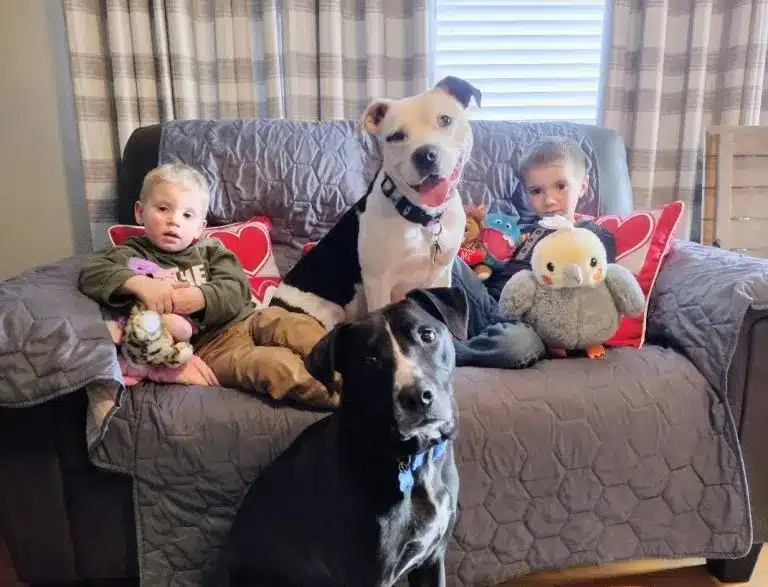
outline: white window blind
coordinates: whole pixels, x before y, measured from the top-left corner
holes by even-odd
[[[477,86],[483,93],[482,107],[473,116],[480,119],[525,121],[562,120],[594,124],[597,118],[605,8],[606,0],[436,0],[434,39],[434,74],[437,81],[447,74],[461,77]]]

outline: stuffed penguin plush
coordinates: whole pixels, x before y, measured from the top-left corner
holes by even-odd
[[[504,317],[521,319],[532,327],[555,356],[564,357],[568,351],[584,350],[589,358],[604,357],[605,350],[602,344],[616,332],[622,315],[636,316],[642,313],[645,306],[644,295],[634,275],[621,265],[608,263],[605,248],[596,234],[585,228],[576,227],[566,219],[545,219],[541,224],[555,230],[536,245],[531,258],[531,270],[523,270],[512,276],[504,286],[499,301],[499,309]]]

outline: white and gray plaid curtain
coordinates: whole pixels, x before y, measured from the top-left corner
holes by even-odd
[[[630,166],[635,208],[645,208],[678,200],[685,201],[689,217],[681,237],[688,234],[696,181],[696,167],[705,128],[714,124],[745,125],[768,124],[768,59],[768,0],[613,0],[611,44],[604,103],[604,125],[617,131],[627,143],[630,154]]]
[[[104,227],[115,220],[116,163],[129,136],[138,127],[173,119],[206,118],[230,119],[267,117],[305,120],[357,118],[371,99],[383,97],[402,97],[426,90],[428,82],[428,0],[64,0],[78,125],[85,173],[86,195],[93,239],[95,243],[103,242]]]

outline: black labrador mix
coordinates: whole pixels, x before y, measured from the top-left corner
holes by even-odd
[[[452,445],[458,424],[452,381],[455,359],[451,335],[466,338],[467,304],[463,291],[453,288],[414,289],[406,298],[356,320],[338,325],[321,340],[307,359],[308,370],[318,379],[332,386],[335,371],[342,376],[342,398],[339,410],[308,427],[281,456],[265,468],[247,492],[237,514],[223,560],[233,587],[390,587],[406,575],[411,587],[445,586],[444,553],[456,518],[459,481]]]

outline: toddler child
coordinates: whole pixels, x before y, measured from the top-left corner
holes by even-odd
[[[495,270],[485,282],[480,281],[474,273],[462,260],[457,258],[452,269],[453,282],[466,292],[470,305],[469,338],[465,341],[456,341],[457,364],[493,367],[519,368],[531,365],[545,355],[544,345],[532,329],[520,321],[503,320],[499,314],[498,301],[502,289],[511,276],[523,269],[529,269],[533,246],[553,230],[539,226],[538,221],[545,217],[559,215],[595,232],[605,246],[609,263],[615,262],[615,243],[612,233],[591,221],[575,222],[575,211],[579,201],[586,194],[589,184],[585,154],[576,142],[565,138],[551,136],[536,143],[520,160],[519,170],[528,203],[535,213],[535,217],[528,223],[520,226],[527,238],[504,267]]]
[[[210,368],[223,386],[268,393],[274,399],[290,397],[312,404],[323,406],[338,405],[338,394],[328,390],[307,372],[303,360],[315,344],[325,333],[323,327],[311,317],[276,307],[257,309],[252,300],[248,279],[236,256],[217,239],[201,238],[209,203],[208,184],[197,170],[182,164],[167,164],[150,171],[144,179],[139,200],[135,206],[136,222],[145,227],[145,235],[127,239],[123,245],[93,256],[80,272],[79,287],[84,294],[101,303],[113,307],[125,307],[140,299],[148,308],[162,314],[174,313],[189,317],[199,328],[190,341],[196,353]],[[158,279],[134,273],[128,263],[134,258],[147,259],[166,269],[170,278]]]
[[[493,273],[486,283],[486,287],[497,301],[503,287],[511,276],[522,269],[529,269],[533,248],[543,237],[551,233],[552,229],[542,227],[538,223],[543,218],[551,216],[563,216],[579,227],[587,228],[597,234],[605,247],[609,264],[615,262],[615,240],[611,232],[590,220],[575,221],[575,211],[579,201],[586,194],[589,184],[589,177],[586,167],[586,155],[575,141],[562,137],[549,137],[535,143],[519,162],[519,170],[528,204],[535,214],[529,222],[521,225],[521,231],[527,238],[515,252],[512,259],[501,269]]]

